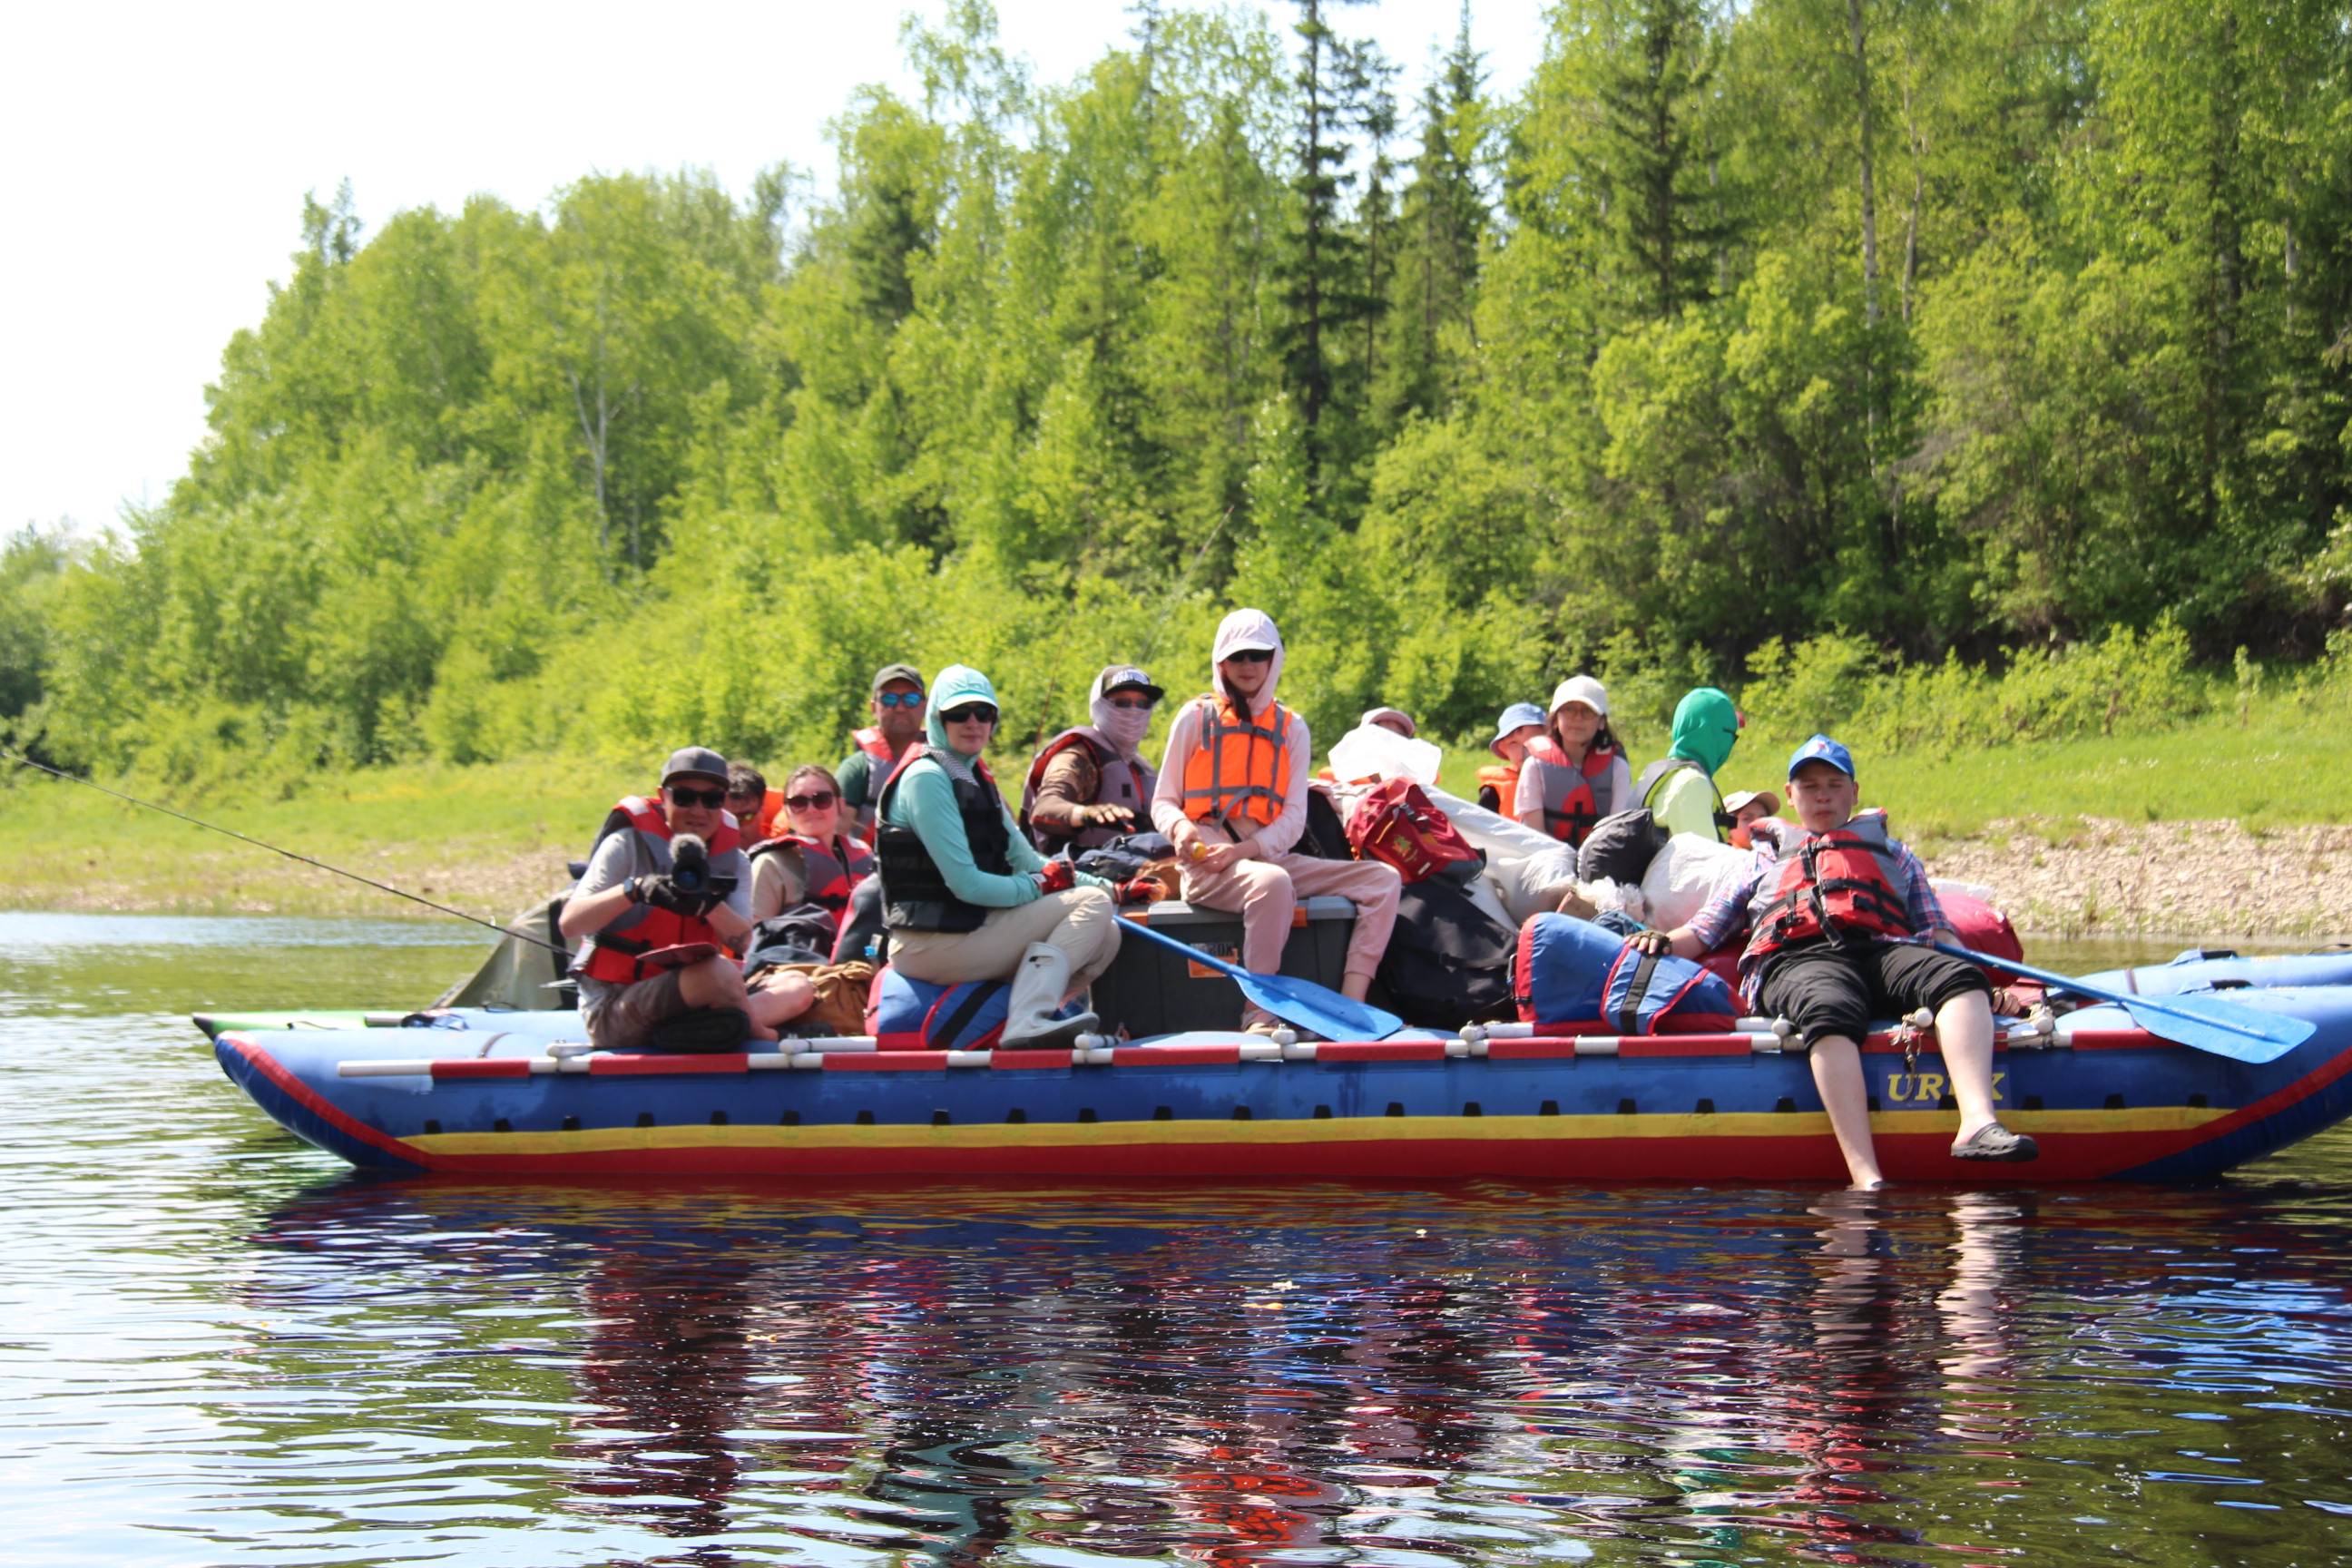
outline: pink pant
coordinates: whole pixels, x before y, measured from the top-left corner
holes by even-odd
[[[1357,911],[1345,964],[1346,973],[1369,977],[1375,973],[1389,941],[1397,913],[1402,883],[1396,868],[1376,861],[1339,861],[1286,854],[1268,859],[1244,859],[1220,872],[1203,873],[1186,866],[1181,874],[1181,891],[1186,903],[1241,913],[1244,930],[1242,966],[1256,973],[1277,973],[1300,898],[1335,895],[1350,899]],[[1215,842],[1213,829],[1203,838]]]

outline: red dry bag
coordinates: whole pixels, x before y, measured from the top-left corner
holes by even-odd
[[[1382,861],[1397,868],[1408,885],[1453,871],[1456,877],[1474,873],[1482,861],[1482,856],[1462,837],[1447,816],[1437,809],[1410,777],[1394,777],[1376,786],[1363,797],[1347,825],[1347,839],[1359,858]]]

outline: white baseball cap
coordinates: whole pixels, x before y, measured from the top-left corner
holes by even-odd
[[[1580,675],[1563,680],[1554,689],[1547,711],[1554,714],[1563,706],[1572,701],[1583,703],[1605,719],[1609,712],[1606,691],[1602,684],[1591,677]]]

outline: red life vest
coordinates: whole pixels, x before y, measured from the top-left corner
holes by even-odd
[[[688,942],[720,942],[709,921],[641,904],[628,907],[606,927],[584,939],[571,973],[614,984],[633,984],[654,973],[641,963],[639,954]],[[634,832],[640,850],[652,861],[656,874],[666,874],[671,868],[670,844],[673,831],[658,803],[632,795],[620,801],[610,814],[596,843],[617,832]],[[707,839],[715,869],[720,857],[740,849],[740,833],[731,814],[721,813],[721,827]]]
[[[1041,851],[1052,855],[1066,845],[1079,850],[1099,847],[1126,831],[1143,831],[1150,829],[1150,802],[1156,784],[1156,771],[1139,756],[1132,761],[1124,758],[1097,726],[1076,726],[1057,735],[1035,756],[1028,771],[1018,816],[1019,825]],[[1099,779],[1096,798],[1085,805],[1106,804],[1126,807],[1133,816],[1137,827],[1125,830],[1104,825],[1090,826],[1072,835],[1033,824],[1033,813],[1046,769],[1053,758],[1074,745],[1085,745],[1097,768]]]
[[[870,726],[855,730],[851,737],[856,749],[885,766],[886,775],[894,760],[888,744],[879,728]]]
[[[1205,696],[1196,702],[1200,735],[1194,751],[1184,760],[1182,810],[1194,822],[1221,818],[1234,825],[1244,818],[1261,826],[1272,824],[1283,810],[1287,777],[1286,749],[1289,712],[1276,702],[1262,719],[1250,720],[1222,696]]]
[[[1528,757],[1546,764],[1544,796],[1541,805],[1543,829],[1553,837],[1573,846],[1581,844],[1596,822],[1621,808],[1612,793],[1612,769],[1621,753],[1614,749],[1589,748],[1581,764],[1571,763],[1559,745],[1547,735],[1528,742]]]
[[[1760,887],[1749,908],[1750,935],[1742,967],[1793,943],[1825,935],[1841,947],[1852,941],[1916,937],[1908,910],[1909,879],[1901,854],[1888,833],[1884,812],[1874,810],[1860,814],[1843,827],[1818,834],[1791,832],[1780,849],[1774,876]]]

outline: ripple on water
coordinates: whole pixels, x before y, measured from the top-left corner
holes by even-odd
[[[407,1005],[469,957],[390,922],[228,921],[234,941],[130,918],[36,933],[0,921],[0,1159],[9,1174],[13,1266],[0,1280],[0,1457],[16,1560],[37,1563],[844,1563],[940,1558],[1068,1565],[1144,1560],[1410,1565],[1599,1561],[1933,1563],[2102,1552],[2148,1561],[2322,1561],[2352,1556],[2352,1488],[2340,1459],[2352,1407],[2352,1268],[2343,1238],[2352,1148],[2332,1138],[2209,1191],[1900,1192],[1864,1201],[1826,1193],[1552,1186],[1129,1188],[589,1184],[561,1187],[361,1180],[277,1132],[222,1080],[181,1016],[191,1006]]]

